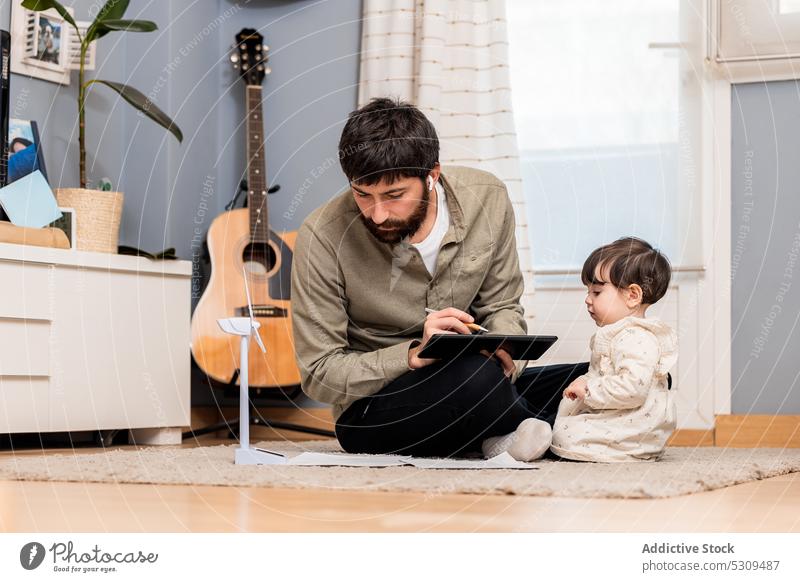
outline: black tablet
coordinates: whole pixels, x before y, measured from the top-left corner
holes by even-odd
[[[453,359],[458,356],[467,354],[478,353],[483,350],[493,352],[502,347],[516,360],[534,360],[539,358],[558,340],[555,336],[482,334],[438,334],[433,336],[417,356],[421,358]]]

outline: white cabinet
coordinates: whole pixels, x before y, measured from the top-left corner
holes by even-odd
[[[187,261],[152,261],[145,258],[5,244],[0,244],[0,433],[132,429],[137,443],[178,444],[182,427],[190,426],[190,303],[191,263]]]

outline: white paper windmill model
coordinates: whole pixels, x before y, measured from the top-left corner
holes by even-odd
[[[240,351],[240,370],[239,374],[240,386],[240,404],[239,427],[240,445],[235,452],[235,464],[253,465],[264,464],[284,464],[286,460],[283,455],[263,449],[249,447],[249,436],[250,421],[249,412],[248,355],[249,349],[250,337],[254,336],[262,352],[267,352],[258,332],[261,324],[254,318],[246,271],[243,268],[244,282],[248,305],[249,317],[237,317],[218,319],[218,324],[225,333],[241,336]]]

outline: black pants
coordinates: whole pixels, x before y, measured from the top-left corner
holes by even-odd
[[[526,418],[535,417],[553,424],[563,391],[574,379],[588,371],[588,363],[557,365],[529,368],[523,372],[513,385],[504,374],[498,362],[479,355],[470,355],[448,362],[440,362],[406,373],[373,395],[359,400],[346,409],[335,425],[336,435],[343,449],[351,453],[407,454],[417,456],[456,456],[480,451],[481,442],[488,437],[511,433]]]

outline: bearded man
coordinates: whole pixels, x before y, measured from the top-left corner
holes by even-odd
[[[498,334],[525,334],[527,330],[520,298],[524,289],[515,240],[515,214],[504,183],[488,172],[462,167],[440,167],[439,142],[434,126],[418,109],[404,102],[385,98],[374,100],[350,114],[339,143],[340,162],[351,188],[313,212],[300,227],[294,253],[292,283],[293,331],[302,389],[311,398],[332,405],[337,438],[343,449],[352,453],[392,453],[422,456],[493,456],[507,450],[517,460],[529,461],[545,454],[562,390],[589,368],[587,363],[525,369],[528,362],[514,361],[504,349],[487,355],[465,355],[449,361],[422,359],[418,355],[435,333],[471,333],[466,324],[476,323]]]

